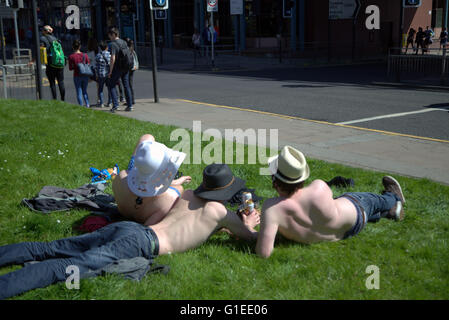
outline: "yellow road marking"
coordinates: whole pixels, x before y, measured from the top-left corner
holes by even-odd
[[[332,123],[324,121],[315,120],[302,118],[298,117],[279,114],[275,113],[236,107],[228,106],[206,103],[184,99],[176,99],[179,101],[194,104],[208,106],[218,108],[220,108],[250,112],[270,116],[286,119],[306,121],[309,122],[341,127],[355,129],[359,130],[379,133],[387,135],[395,136],[399,136],[411,138],[436,142],[449,143],[448,140],[439,139],[427,137],[418,136],[393,132],[366,128],[348,125]]]

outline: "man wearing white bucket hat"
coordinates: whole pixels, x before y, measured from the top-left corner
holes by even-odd
[[[403,205],[405,201],[400,185],[395,179],[389,176],[383,177],[382,182],[385,190],[381,195],[364,192],[356,192],[346,193],[334,200],[332,192],[327,183],[321,180],[315,180],[309,186],[304,187],[305,181],[310,177],[310,170],[305,157],[301,152],[290,146],[285,146],[278,156],[273,157],[268,160],[272,177],[273,188],[277,191],[279,197],[266,200],[263,204],[260,228],[255,252],[261,257],[269,257],[272,252],[277,231],[287,238],[294,241],[307,244],[325,241],[336,241],[346,239],[359,233],[368,222],[376,222],[383,218],[387,218],[398,221],[404,218]]]
[[[184,176],[178,179],[174,179],[180,166],[184,160],[186,154],[181,152],[175,151],[156,141],[152,135],[147,134],[141,137],[136,147],[127,170],[122,170],[114,180],[112,186],[115,198],[119,211],[124,217],[146,225],[150,225],[155,224],[162,220],[183,192],[182,184],[192,181],[190,176]]]

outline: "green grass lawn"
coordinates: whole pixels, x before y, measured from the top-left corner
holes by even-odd
[[[156,263],[169,265],[171,269],[168,275],[157,274],[148,276],[138,283],[110,275],[81,281],[81,290],[68,290],[63,283],[26,293],[14,299],[449,299],[449,223],[448,219],[449,199],[449,187],[429,181],[396,176],[400,182],[407,200],[405,221],[397,223],[388,220],[369,225],[357,236],[341,242],[303,245],[278,238],[272,257],[260,260],[254,253],[254,244],[238,242],[225,234],[216,234],[199,248],[183,253],[158,257]],[[157,140],[169,146],[176,145],[168,139],[174,127],[162,126],[58,102],[7,101],[1,100],[0,106],[0,245],[28,241],[47,241],[79,234],[73,227],[78,221],[89,215],[88,211],[78,210],[40,215],[20,205],[22,198],[33,198],[44,185],[52,185],[67,188],[76,188],[90,181],[91,175],[89,167],[106,168],[118,163],[121,169],[126,167],[138,138],[145,133],[152,133]],[[351,168],[310,159],[311,181],[318,178],[328,180],[337,175],[354,178],[357,187],[350,189],[334,189],[334,196],[349,191],[381,192],[383,173]],[[259,165],[232,165],[234,173],[247,181],[247,187],[256,188],[258,194],[266,198],[275,196],[270,177],[259,176]],[[201,182],[204,165],[183,164],[180,170],[194,179],[189,188],[196,188]],[[365,285],[368,275],[365,269],[371,265],[379,266],[380,273],[380,290],[368,290]],[[21,267],[0,268],[0,275]],[[109,185],[106,192],[113,193]]]

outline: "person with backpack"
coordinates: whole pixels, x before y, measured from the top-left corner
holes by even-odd
[[[96,69],[98,88],[99,106],[104,108],[104,100],[103,89],[105,84],[107,84],[107,81],[110,70],[110,65],[111,55],[108,49],[107,43],[105,41],[101,41],[99,45],[101,51],[96,55]],[[108,96],[111,97],[110,91],[108,88]]]
[[[127,106],[125,111],[133,111],[132,96],[129,81],[129,73],[133,66],[133,58],[126,42],[119,38],[119,32],[117,28],[111,27],[108,32],[108,36],[111,41],[110,45],[111,53],[110,71],[108,77],[108,86],[111,93],[113,106],[110,111],[114,113],[118,108],[119,104],[117,94],[116,84],[119,79],[121,79],[123,84]]]
[[[62,101],[65,101],[64,69],[66,62],[66,58],[63,51],[60,41],[53,35],[53,30],[50,25],[43,26],[42,35],[39,41],[46,47],[47,56],[46,75],[50,84],[50,87],[53,99],[56,100],[57,98],[56,85],[55,81],[57,80],[61,98]]]
[[[86,53],[80,52],[81,44],[79,40],[74,40],[72,46],[74,53],[69,56],[69,70],[74,70],[74,82],[76,90],[78,103],[82,106],[83,104],[83,98],[87,108],[90,108],[89,98],[88,97],[87,88],[89,80],[89,76],[86,72],[90,70],[90,61]]]

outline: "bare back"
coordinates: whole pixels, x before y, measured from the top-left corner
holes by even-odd
[[[289,198],[275,198],[267,200],[264,204],[261,225],[257,247],[258,252],[265,256],[269,256],[272,250],[275,237],[277,230],[284,236],[289,239],[302,243],[309,244],[324,241],[337,241],[342,239],[347,231],[356,223],[357,217],[357,212],[355,206],[346,198],[333,199],[331,190],[323,180],[316,180],[307,187],[299,190]]]
[[[142,202],[140,205],[136,204],[137,196],[133,193],[130,190],[127,183],[128,172],[124,169],[115,178],[112,185],[114,195],[119,211],[125,218],[133,220],[139,223],[144,223],[148,225],[157,223],[165,217],[165,216],[173,206],[179,197],[174,190],[169,189],[159,196],[142,198]]]
[[[199,198],[194,195],[192,190],[186,190],[169,213],[159,224],[150,226],[158,236],[159,244],[159,255],[177,252],[183,252],[196,247],[204,242],[216,231],[222,227],[228,228],[236,235],[244,239],[254,239],[254,233],[247,228],[234,212],[228,211],[222,203],[204,200]]]

